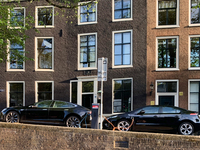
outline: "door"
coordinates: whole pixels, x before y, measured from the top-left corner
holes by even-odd
[[[86,94],[82,95],[82,106],[83,106],[90,109],[92,108],[93,98],[93,94]]]
[[[171,95],[173,96],[159,96],[159,105],[164,105],[167,106],[165,105],[170,106],[174,106],[174,102],[175,96]]]

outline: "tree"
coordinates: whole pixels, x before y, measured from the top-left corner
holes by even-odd
[[[23,50],[25,46],[24,41],[29,37],[26,35],[26,31],[32,28],[32,24],[34,23],[34,19],[32,15],[27,15],[24,19],[23,14],[23,10],[20,3],[20,0],[16,1],[10,0],[0,0],[0,31],[0,62],[4,62],[9,61],[14,64],[16,65],[16,62],[18,62],[18,66],[16,67],[20,67],[20,65],[23,61],[30,60],[34,60],[31,58],[26,57],[25,53]],[[44,0],[49,4],[59,8],[62,9],[63,12],[68,11],[74,10],[74,12],[75,12],[73,17],[78,17],[77,12],[77,10],[79,5],[79,1],[84,3],[80,3],[80,5],[86,5],[90,7],[95,1],[91,0],[88,4],[87,0]],[[37,1],[35,0],[29,0],[26,2],[31,5],[33,1]],[[61,14],[56,13],[56,15],[62,15],[65,13]],[[63,16],[67,18],[70,16]]]

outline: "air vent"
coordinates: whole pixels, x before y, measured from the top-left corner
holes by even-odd
[[[128,145],[128,141],[115,141],[114,146],[114,148],[129,148]]]

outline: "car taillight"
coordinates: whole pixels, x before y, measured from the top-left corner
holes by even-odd
[[[190,113],[190,115],[199,115],[196,113]]]
[[[87,114],[90,115],[93,113],[90,111],[88,111]]]

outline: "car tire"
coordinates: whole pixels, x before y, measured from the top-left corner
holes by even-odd
[[[5,119],[6,122],[11,123],[19,123],[20,118],[19,114],[15,111],[11,111],[7,113]]]
[[[117,126],[118,130],[123,131],[129,131],[131,129],[130,125],[131,125],[129,121],[125,119],[121,120],[117,123]]]
[[[80,119],[76,116],[69,116],[66,120],[66,126],[69,127],[79,128],[79,124],[81,127],[80,123]]]
[[[192,135],[194,132],[194,125],[193,127],[192,123],[188,122],[184,122],[180,124],[178,130],[179,133],[183,135]]]

